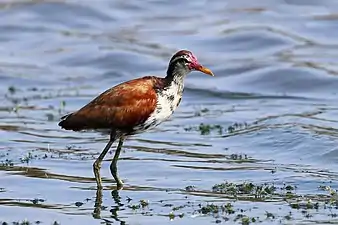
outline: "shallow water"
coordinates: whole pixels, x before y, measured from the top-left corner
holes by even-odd
[[[274,0],[248,1],[244,0],[214,1],[92,1],[27,1],[1,1],[0,7],[0,221],[8,222],[28,220],[33,223],[87,224],[115,223],[126,224],[184,224],[245,223],[247,217],[256,219],[255,223],[272,224],[316,224],[337,222],[338,154],[338,108],[337,104],[338,68],[336,61],[338,54],[338,2],[333,0]],[[97,133],[78,133],[61,130],[57,124],[61,116],[82,106],[104,90],[126,80],[150,74],[164,76],[169,58],[177,49],[191,49],[203,64],[211,68],[216,76],[212,78],[196,72],[188,76],[182,103],[171,119],[150,132],[135,136],[126,141],[119,165],[119,171],[126,188],[118,192],[114,191],[114,183],[108,168],[115,149],[108,154],[101,170],[104,181],[103,193],[97,192],[92,172],[92,163],[106,143],[108,138]],[[252,182],[256,186],[266,184],[276,186],[275,194],[267,194],[261,198],[252,193],[217,191],[211,187],[226,181],[234,185]],[[233,204],[234,213],[225,212],[209,213],[201,210],[204,206],[228,204]],[[309,207],[317,202],[319,207]]]

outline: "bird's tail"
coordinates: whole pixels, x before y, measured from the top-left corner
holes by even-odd
[[[77,131],[82,130],[77,126],[76,125],[76,121],[74,121],[72,117],[73,113],[71,113],[66,115],[62,117],[61,116],[61,120],[58,125],[64,129],[69,130]]]

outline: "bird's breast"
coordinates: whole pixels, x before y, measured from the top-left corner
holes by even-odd
[[[181,101],[183,90],[183,86],[182,86],[174,84],[163,90],[159,90],[157,93],[157,102],[155,110],[150,114],[148,118],[142,125],[138,126],[138,131],[135,131],[138,133],[151,128],[155,127],[161,123],[169,118],[177,108]]]

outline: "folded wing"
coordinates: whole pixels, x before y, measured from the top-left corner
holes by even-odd
[[[157,101],[156,88],[164,85],[164,78],[148,77],[144,77],[120,84],[106,91],[79,110],[73,113],[64,116],[59,124],[63,129],[77,131],[90,129],[116,129],[124,131],[127,131],[138,125],[143,123],[156,108]]]

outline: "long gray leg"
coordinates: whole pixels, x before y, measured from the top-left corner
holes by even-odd
[[[96,160],[93,165],[93,170],[95,177],[97,185],[97,188],[101,189],[102,187],[102,183],[100,173],[101,163],[103,159],[112,145],[116,138],[116,134],[115,132],[111,132],[110,136],[110,140],[109,141],[99,156]]]
[[[118,174],[117,163],[122,147],[125,137],[121,137],[118,144],[117,148],[115,152],[115,154],[110,166],[111,173],[113,176],[117,184],[117,189],[121,189],[123,187],[123,183],[121,179],[119,178]]]

